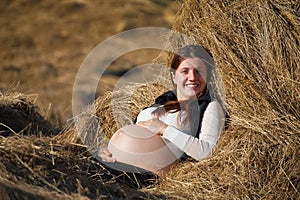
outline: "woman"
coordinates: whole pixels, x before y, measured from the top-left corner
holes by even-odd
[[[208,84],[211,78],[214,65],[212,58],[201,46],[195,45],[188,45],[179,50],[172,60],[171,65],[171,77],[174,86],[174,90],[165,93],[157,98],[154,105],[141,111],[137,118],[137,125],[145,128],[161,137],[167,144],[174,154],[179,159],[189,156],[196,160],[201,160],[206,158],[212,153],[213,149],[217,142],[220,134],[224,126],[225,118],[225,114],[224,110],[212,91],[208,91]],[[116,160],[112,154],[106,149],[98,150],[98,155],[104,162],[115,162]]]

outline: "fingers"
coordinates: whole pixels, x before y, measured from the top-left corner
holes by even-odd
[[[157,121],[155,120],[159,120],[157,119],[151,119],[144,121],[140,121],[136,123],[137,125],[144,126],[144,127],[149,126],[155,123]]]
[[[105,149],[100,149],[98,152],[98,156],[105,162],[116,162],[116,159],[112,157],[112,155],[107,148],[103,148]]]
[[[147,121],[139,121],[141,122],[137,122],[136,124],[144,128],[151,130],[150,127],[151,124]]]
[[[151,120],[137,122],[136,124],[148,129],[149,130],[154,133],[159,134],[157,135],[162,135],[164,132],[167,126],[165,123],[158,119],[154,118],[155,119],[149,119]]]
[[[138,125],[151,131],[153,131],[152,128],[153,124],[152,126],[151,122],[152,124],[152,120],[148,120],[146,121],[142,121],[135,123]]]
[[[140,121],[135,124],[142,126],[149,125],[151,122],[151,120],[146,120],[148,121]]]

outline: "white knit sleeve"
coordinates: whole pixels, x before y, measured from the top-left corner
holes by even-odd
[[[154,118],[154,116],[150,113],[153,113],[151,112],[157,108],[153,107],[150,107],[148,108],[147,108],[143,110],[138,114],[136,122],[137,120],[137,122],[142,121],[144,121],[149,120]]]
[[[203,116],[199,139],[193,136],[189,135],[185,133],[173,126],[168,126],[163,134],[163,138],[164,138],[172,143],[188,155],[197,160],[201,160],[207,157],[212,153],[213,149],[217,142],[219,138],[220,134],[223,129],[225,121],[225,114],[221,106],[217,101],[212,101],[208,106],[205,111]]]

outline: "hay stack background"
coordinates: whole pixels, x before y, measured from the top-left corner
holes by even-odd
[[[40,135],[38,134],[49,135],[54,135],[54,129],[50,123],[39,113],[38,109],[35,105],[35,101],[38,95],[32,95],[15,92],[7,92],[3,94],[0,92],[0,108],[1,112],[0,119],[0,135],[3,136],[14,135],[15,133],[22,134],[33,134]]]
[[[174,26],[175,29],[195,38],[196,42],[207,48],[212,54],[223,80],[226,93],[226,102],[231,121],[231,128],[223,134],[213,157],[207,161],[190,164],[185,164],[174,171],[160,186],[159,190],[176,197],[201,197],[205,199],[253,199],[257,198],[278,199],[299,199],[300,179],[300,163],[299,158],[300,136],[300,106],[299,102],[300,88],[300,55],[299,38],[300,34],[299,7],[299,1],[239,1],[226,1],[201,1],[197,3],[193,1],[185,1],[178,15],[177,22]]]
[[[174,29],[195,38],[195,42],[200,44],[210,51],[221,75],[226,92],[226,104],[231,120],[230,129],[224,132],[212,158],[202,162],[188,163],[183,164],[174,170],[154,191],[176,198],[186,198],[223,199],[251,199],[255,198],[282,199],[296,199],[299,195],[300,182],[299,178],[300,172],[299,151],[300,139],[299,132],[300,128],[299,89],[300,50],[299,45],[299,4],[295,1],[261,1],[252,2],[238,1],[203,1],[199,3],[194,1],[185,1],[178,15]],[[103,109],[103,97],[95,103],[101,120],[112,120],[108,127],[103,128],[108,131],[108,136],[114,132],[119,127],[114,120],[110,109]],[[144,103],[145,97],[152,96],[150,85],[147,92],[137,91],[135,95],[141,98],[134,99],[143,105],[134,104],[133,110],[139,110],[148,104]]]
[[[92,158],[85,146],[72,144],[79,141],[75,127],[67,127],[63,134],[53,138],[30,136],[25,137],[18,135],[1,138],[0,152],[1,156],[0,177],[0,187],[6,196],[21,195],[28,198],[35,197],[50,199],[56,199],[108,198],[196,199],[299,199],[300,170],[299,153],[300,138],[299,133],[300,128],[299,89],[300,78],[299,17],[299,4],[295,1],[275,1],[259,0],[250,2],[233,0],[229,1],[203,1],[199,2],[188,0],[183,3],[174,28],[195,38],[196,42],[208,49],[212,54],[223,80],[226,93],[226,104],[231,120],[230,129],[224,132],[212,157],[204,161],[184,163],[176,168],[158,185],[138,191],[116,182],[104,180],[103,174],[107,176],[99,163]],[[150,84],[131,86],[122,90],[107,94],[95,101],[96,116],[91,116],[89,109],[84,114],[80,125],[82,130],[91,124],[89,120],[98,119],[104,134],[107,138],[124,123],[128,123],[128,118],[123,122],[115,119],[112,110],[112,103],[122,106],[128,100],[130,115],[134,118],[141,109],[151,104],[156,96],[169,88],[161,85]],[[83,142],[89,143],[95,135],[82,134]],[[123,94],[132,94],[129,99],[123,99]],[[42,187],[44,193],[37,193]],[[115,112],[125,112],[119,109]]]
[[[58,141],[66,143],[79,143],[88,146],[90,150],[94,150],[100,147],[107,145],[108,141],[115,132],[124,125],[132,124],[140,111],[148,106],[152,105],[156,97],[158,97],[163,92],[171,88],[156,82],[148,83],[138,84],[133,83],[125,86],[115,91],[109,91],[95,101],[94,104],[87,108],[85,112],[75,117],[76,124],[72,124],[64,129],[61,134],[54,137]]]

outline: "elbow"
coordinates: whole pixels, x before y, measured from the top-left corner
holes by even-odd
[[[203,152],[198,154],[197,158],[194,158],[198,161],[201,161],[206,159],[210,157],[212,154],[212,150],[210,151]]]
[[[189,151],[192,149],[190,149],[187,151],[185,153],[194,159],[198,161],[201,161],[208,158],[212,155],[213,151],[215,145],[208,142],[203,141],[199,141],[199,144],[197,145],[198,147],[196,152],[194,148],[193,151]]]

